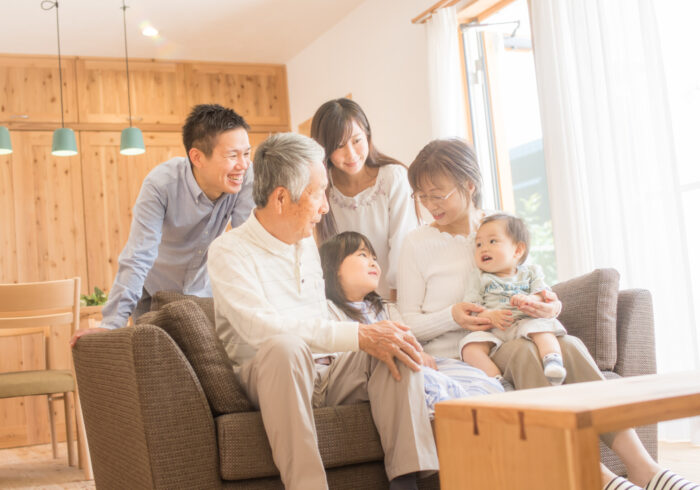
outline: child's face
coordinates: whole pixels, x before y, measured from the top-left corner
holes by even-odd
[[[507,235],[505,227],[507,223],[498,220],[486,223],[481,226],[477,232],[475,240],[475,260],[478,267],[483,271],[502,276],[509,276],[516,273],[517,266],[524,252],[525,246],[521,243],[516,243]]]
[[[338,272],[338,276],[341,288],[349,301],[362,301],[367,294],[377,289],[382,271],[376,261],[376,257],[371,254],[364,244],[359,249],[352,254],[347,256],[341,264]]]

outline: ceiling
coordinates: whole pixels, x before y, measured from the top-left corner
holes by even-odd
[[[129,56],[137,58],[270,63],[285,63],[365,0],[127,0],[127,29]],[[59,11],[62,55],[120,57],[124,55],[124,48],[121,0],[61,0]],[[43,11],[40,0],[0,0],[4,22],[0,34],[0,53],[57,54],[55,10]],[[160,31],[157,38],[149,38],[141,35],[141,25],[147,21]]]

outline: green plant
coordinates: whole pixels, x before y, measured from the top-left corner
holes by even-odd
[[[107,294],[97,287],[94,288],[94,293],[89,295],[81,295],[80,299],[81,306],[93,306],[105,304],[108,298]]]

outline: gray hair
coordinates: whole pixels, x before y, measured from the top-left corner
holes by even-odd
[[[323,164],[325,152],[321,146],[312,139],[302,135],[290,132],[274,134],[267,139],[255,150],[254,169],[253,199],[256,206],[261,208],[266,206],[270,195],[276,187],[284,187],[289,191],[293,202],[297,202],[308,185],[310,178],[310,166],[314,161]]]

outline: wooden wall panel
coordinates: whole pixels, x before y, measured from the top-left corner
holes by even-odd
[[[39,56],[1,56],[0,61],[0,122],[20,121],[28,123],[37,122],[61,122],[61,109],[58,62],[57,57]],[[66,122],[77,122],[77,102],[74,59],[62,57],[63,94],[64,100],[64,117]]]
[[[2,157],[0,164],[2,194],[0,212],[3,249],[7,244],[9,251],[3,250],[0,271],[0,282],[9,283],[59,279],[80,276],[83,282],[82,290],[86,291],[87,268],[83,214],[82,183],[79,157],[53,157],[50,153],[52,133],[43,131],[33,132],[13,132],[13,154]],[[0,400],[0,447],[7,447],[48,442],[48,415],[46,397],[39,396]],[[37,369],[44,369],[44,349],[40,335],[0,339],[0,372]],[[67,370],[70,366],[70,355],[67,345],[70,335],[69,327],[57,327],[52,330],[53,345],[51,367]],[[57,402],[54,407],[59,435],[64,432],[62,402]]]
[[[118,267],[118,257],[127,240],[132,217],[132,207],[138,195],[143,180],[150,170],[159,164],[175,156],[184,156],[184,150],[179,133],[144,133],[146,153],[136,156],[124,156],[119,154],[120,132],[83,132],[82,137],[82,170],[84,179],[86,234],[88,257],[88,285],[91,291],[96,285],[104,290],[110,289]]]
[[[188,86],[188,106],[204,103],[217,103],[232,108],[242,115],[255,131],[266,130],[289,131],[289,105],[287,93],[286,68],[282,65],[254,65],[207,63],[191,63],[186,66],[186,75]]]
[[[132,118],[135,126],[142,124],[181,124],[186,116],[184,67],[182,63],[160,61],[130,60],[129,67]],[[86,59],[78,58],[76,67],[79,98],[79,118],[81,123],[119,123],[128,124],[128,116],[129,112],[125,61],[116,59]]]

